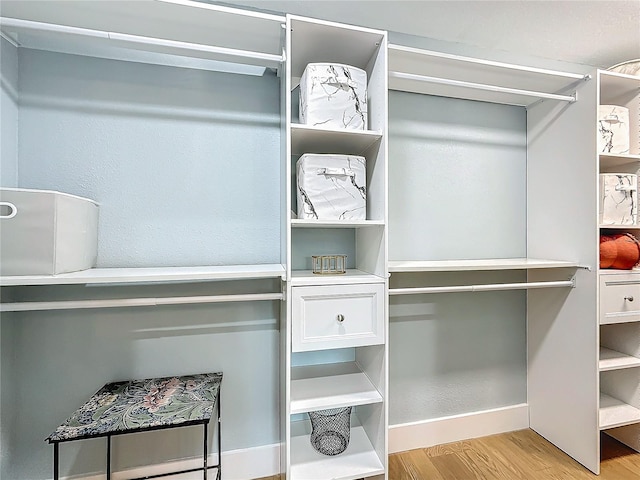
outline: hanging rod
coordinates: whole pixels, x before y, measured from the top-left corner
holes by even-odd
[[[129,307],[198,304],[205,304],[235,302],[262,301],[282,300],[284,297],[282,293],[261,293],[257,294],[241,294],[206,296],[190,296],[147,298],[135,298],[92,300],[81,300],[34,302],[17,302],[0,304],[0,312],[11,312],[57,310],[91,309],[102,308]]]
[[[471,292],[529,289],[568,287],[575,287],[575,279],[565,281],[524,282],[518,283],[489,284],[471,285],[432,287],[402,288],[389,288],[389,295],[429,294],[436,293],[448,293]]]
[[[417,81],[427,83],[455,86],[480,90],[502,93],[557,100],[572,103],[576,101],[576,95],[564,95],[526,90],[498,86],[494,85],[455,80],[445,78],[428,76],[393,71],[389,71],[389,77],[394,78]]]
[[[185,50],[193,52],[201,52],[235,57],[256,59],[270,65],[283,62],[283,56],[280,55],[221,47],[150,37],[97,30],[18,19],[4,17],[0,17],[0,26],[5,27],[22,29],[37,32],[56,33],[95,38],[136,45],[141,45],[165,47],[171,50]]]

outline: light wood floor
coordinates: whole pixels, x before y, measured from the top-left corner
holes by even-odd
[[[389,460],[389,480],[640,480],[640,454],[632,450],[606,435],[602,434],[601,476],[596,476],[530,429],[508,433],[390,455]],[[269,477],[261,480],[277,480],[279,477]]]

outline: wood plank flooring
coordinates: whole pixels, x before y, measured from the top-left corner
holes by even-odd
[[[389,456],[389,480],[636,480],[640,479],[640,454],[604,434],[601,439],[602,450],[601,475],[596,476],[532,430],[518,431],[394,454]],[[278,480],[277,476],[264,478],[260,480]]]

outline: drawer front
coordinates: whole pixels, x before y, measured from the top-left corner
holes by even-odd
[[[640,273],[638,274],[630,274],[600,275],[600,324],[607,324],[640,321]]]
[[[326,349],[371,345],[384,343],[384,284],[359,284],[355,285],[294,287],[292,291],[292,351],[297,352]]]

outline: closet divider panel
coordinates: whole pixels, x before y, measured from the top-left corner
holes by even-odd
[[[528,324],[527,336],[528,356],[528,398],[531,428],[540,434],[594,472],[599,472],[598,386],[598,355],[597,284],[596,271],[598,264],[597,195],[597,164],[595,150],[596,100],[596,81],[582,82],[577,88],[579,101],[569,104],[544,101],[528,109],[527,119],[528,151],[527,174],[527,256],[537,258],[553,258],[573,261],[589,268],[576,271],[576,287],[569,290],[554,289],[529,291],[527,300]],[[548,280],[548,271],[529,271],[528,281]],[[570,278],[574,271],[566,271],[566,278]]]

